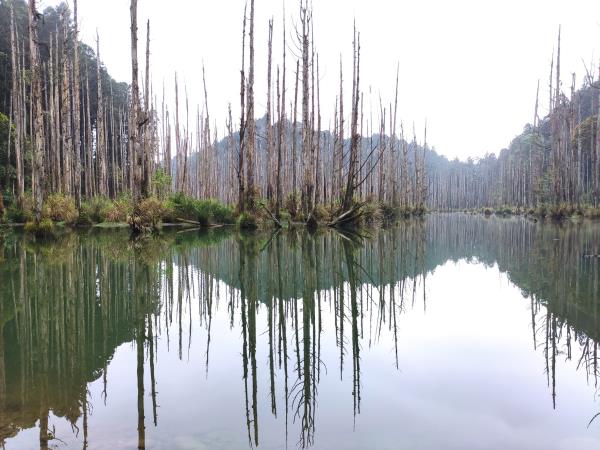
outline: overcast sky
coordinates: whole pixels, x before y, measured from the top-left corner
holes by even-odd
[[[385,105],[394,100],[396,64],[400,63],[399,117],[410,131],[414,122],[420,137],[425,119],[428,124],[428,142],[449,158],[479,157],[489,152],[499,153],[533,116],[537,82],[540,78],[541,115],[547,112],[549,65],[556,42],[558,26],[562,25],[561,71],[564,91],[570,90],[572,72],[576,72],[578,87],[585,73],[584,65],[594,65],[596,76],[600,51],[600,0],[506,0],[502,1],[384,0],[314,0],[314,34],[321,67],[321,100],[325,126],[332,119],[338,86],[339,57],[343,56],[348,105],[351,79],[352,31],[354,18],[361,35],[361,87],[365,95],[365,113],[368,114],[369,88],[376,121],[380,95]],[[151,20],[151,64],[154,89],[160,100],[164,79],[168,101],[173,98],[174,71],[178,72],[181,85],[186,84],[190,98],[190,110],[195,114],[196,104],[203,104],[202,63],[206,68],[209,111],[221,134],[224,130],[228,102],[232,104],[234,115],[239,114],[239,73],[241,62],[241,27],[245,0],[192,1],[188,0],[139,0],[139,49],[141,74],[145,49],[145,22]],[[116,80],[130,82],[130,32],[129,0],[79,0],[81,39],[94,47],[96,27],[100,33],[101,58]],[[274,68],[281,63],[283,0],[256,0],[256,115],[262,117],[266,103],[267,30],[269,17],[274,16]],[[292,49],[291,30],[298,13],[298,0],[285,0],[288,31],[288,48]],[[288,50],[288,100],[292,97],[295,61]],[[41,7],[57,4],[57,0],[42,0]]]

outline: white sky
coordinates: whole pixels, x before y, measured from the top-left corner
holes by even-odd
[[[368,92],[372,85],[374,118],[376,122],[380,93],[385,105],[393,102],[396,65],[400,62],[399,116],[410,131],[415,121],[418,136],[422,135],[424,120],[428,121],[428,142],[449,158],[476,157],[503,149],[533,116],[537,80],[540,79],[540,114],[547,113],[549,65],[557,35],[558,25],[562,23],[562,78],[564,91],[570,90],[572,72],[576,72],[578,87],[585,73],[583,59],[589,67],[593,61],[596,74],[600,55],[600,0],[506,0],[502,1],[382,0],[314,0],[314,33],[321,66],[321,101],[325,127],[332,117],[338,85],[339,54],[343,53],[347,93],[351,79],[352,26],[355,17],[362,41],[361,87],[365,95],[365,114],[368,118]],[[160,98],[164,79],[169,100],[173,99],[173,71],[178,70],[182,93],[185,82],[190,96],[190,116],[195,117],[196,104],[203,104],[202,81],[202,61],[206,69],[209,108],[212,120],[223,134],[228,103],[232,103],[235,122],[239,113],[239,73],[241,62],[241,26],[245,0],[138,0],[140,75],[144,66],[146,18],[151,20],[151,66],[155,92]],[[130,32],[129,0],[79,0],[81,39],[94,47],[96,27],[100,34],[102,60],[116,80],[130,82]],[[263,116],[266,103],[267,29],[269,17],[274,16],[274,69],[281,61],[283,0],[256,0],[256,116]],[[298,16],[298,0],[286,0],[288,39],[292,30],[292,20]],[[288,101],[292,98],[295,62],[288,50]],[[55,5],[58,0],[42,0],[41,6]],[[349,93],[344,101],[350,106]]]

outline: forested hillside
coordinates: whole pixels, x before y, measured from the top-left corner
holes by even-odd
[[[558,87],[550,97],[550,114],[542,119],[538,117],[536,104],[534,123],[525,125],[523,132],[512,140],[507,148],[501,150],[498,155],[487,155],[483,158],[466,162],[450,161],[439,155],[429,155],[427,159],[431,190],[429,200],[429,207],[443,210],[509,206],[513,207],[534,208],[544,205],[555,208],[593,206],[598,207],[600,200],[600,135],[597,131],[600,127],[598,108],[600,101],[600,82],[587,75],[580,90],[575,90],[575,76],[568,96]]]

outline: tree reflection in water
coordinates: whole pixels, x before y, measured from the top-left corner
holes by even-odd
[[[93,410],[87,387],[93,380],[103,380],[103,403],[111,402],[107,374],[115,349],[123,343],[133,342],[136,349],[137,413],[138,448],[146,448],[146,427],[160,425],[156,367],[159,363],[158,340],[165,338],[169,349],[175,335],[178,359],[189,358],[193,335],[200,328],[207,334],[204,358],[208,378],[211,347],[213,326],[239,330],[248,446],[260,446],[259,399],[263,390],[268,394],[271,415],[284,418],[286,441],[290,427],[297,428],[297,445],[302,448],[314,445],[321,374],[336,370],[342,380],[351,359],[353,416],[361,413],[361,369],[361,349],[377,346],[384,329],[393,336],[393,364],[400,370],[401,317],[407,308],[426,307],[426,277],[447,261],[465,259],[488,265],[496,264],[530,300],[533,347],[542,350],[553,407],[557,408],[557,359],[576,359],[578,368],[595,387],[598,381],[599,280],[600,228],[595,224],[564,225],[536,224],[520,219],[499,220],[464,215],[430,216],[424,221],[409,221],[391,229],[371,231],[369,236],[321,229],[314,234],[292,229],[266,234],[242,234],[220,230],[200,234],[171,232],[141,240],[132,240],[123,232],[68,233],[50,242],[37,242],[16,232],[3,233],[0,262],[0,443],[5,443],[24,429],[38,427],[40,448],[47,448],[57,437],[49,422],[49,415],[66,418],[87,449],[89,418]],[[338,361],[322,361],[322,338],[326,335],[334,335]],[[267,361],[257,361],[257,346],[263,333],[267,338]],[[224,298],[229,323],[212,322]],[[266,368],[269,384],[260,384],[259,372]],[[258,329],[262,315],[266,315],[266,330]],[[147,412],[144,399],[148,392],[152,403]]]

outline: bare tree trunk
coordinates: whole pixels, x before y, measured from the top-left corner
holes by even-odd
[[[98,164],[98,193],[103,196],[107,196],[108,192],[106,150],[105,121],[103,92],[102,91],[101,68],[99,45],[99,37],[97,32],[97,50],[96,54],[97,60],[97,109],[96,132],[96,157]]]
[[[149,100],[150,94],[150,22],[148,19],[147,24],[146,57],[145,78],[144,110],[145,114],[144,122],[145,121],[143,136],[143,155],[142,164],[143,168],[142,187],[142,196],[147,197],[151,195],[152,189],[151,183],[152,171],[151,138],[150,133],[145,132],[149,127],[149,122],[151,118],[150,104]]]
[[[281,177],[282,163],[282,155],[286,153],[285,146],[285,128],[286,116],[285,112],[286,108],[286,39],[285,13],[284,11],[283,20],[283,70],[282,77],[281,90],[280,92],[279,75],[279,68],[277,78],[278,98],[278,130],[279,134],[278,145],[277,163],[276,186],[276,200],[275,213],[277,220],[280,220],[280,211],[282,206],[283,196],[283,189]]]
[[[397,140],[396,133],[398,102],[399,73],[399,62],[397,66],[395,97],[393,118],[392,133],[391,151],[393,160],[393,176],[392,205],[397,208],[398,205],[397,185],[399,173],[398,168]]]
[[[86,196],[89,198],[96,194],[94,176],[93,177],[94,169],[92,154],[92,134],[90,102],[90,88],[89,83],[88,68],[86,63],[86,137],[86,149],[85,153],[86,157],[86,171],[85,175],[86,185]]]
[[[71,77],[71,63],[70,56],[68,52],[68,32],[69,18],[66,14],[63,18],[63,38],[62,61],[62,82],[61,105],[62,144],[62,155],[64,175],[63,176],[63,187],[62,191],[67,195],[71,195],[72,179],[72,162],[73,148],[72,144],[71,109],[70,81]]]
[[[78,27],[78,13],[77,0],[74,0],[74,12],[73,63],[74,67],[73,76],[73,120],[74,142],[75,169],[74,186],[76,205],[79,210],[81,203],[81,120],[80,77]]]
[[[244,169],[245,171],[244,160],[246,143],[245,134],[246,129],[245,106],[245,100],[246,96],[245,89],[246,82],[245,73],[245,48],[246,26],[246,6],[244,10],[243,26],[242,49],[242,65],[240,75],[241,79],[240,84],[240,102],[241,106],[240,113],[239,148],[238,157],[237,174],[238,186],[238,212],[242,214],[245,210],[245,184]]]
[[[176,184],[175,182],[177,192],[183,192],[184,188],[182,184],[183,174],[182,164],[183,160],[181,153],[182,142],[181,141],[181,133],[179,119],[179,105],[178,86],[178,82],[177,73],[175,73],[175,130],[176,138],[175,142],[176,148]]]
[[[596,125],[596,136],[595,151],[596,167],[594,172],[595,174],[596,185],[594,199],[594,206],[598,207],[600,203],[600,91],[599,89],[598,100],[597,118]],[[600,66],[599,68],[599,81],[600,79]]]
[[[297,60],[296,71],[293,113],[294,121],[293,119],[292,140],[292,211],[289,211],[293,217],[297,214],[297,125],[298,127],[297,118],[298,92],[299,82],[299,60]]]
[[[306,2],[301,3],[302,43],[301,41],[302,49],[302,154],[303,176],[303,185],[301,202],[303,215],[305,220],[309,220],[313,210],[312,202],[314,186],[312,166],[314,150],[312,147],[312,133],[310,115],[310,81],[309,77],[310,59],[310,30],[312,17],[308,9],[308,4]]]
[[[317,77],[316,88],[317,110],[317,126],[316,149],[317,155],[316,155],[315,184],[315,205],[320,203],[323,199],[320,193],[321,189],[320,190],[321,166],[322,161],[321,158],[321,122],[320,99],[320,87],[319,64],[319,59],[317,54]]]
[[[23,209],[24,187],[24,177],[23,158],[21,138],[23,134],[23,121],[22,123],[24,103],[22,102],[19,72],[19,61],[17,35],[15,24],[14,2],[11,0],[11,34],[12,78],[12,101],[14,113],[15,133],[15,144],[16,186],[16,203],[19,210]]]
[[[39,20],[41,16],[37,11],[36,6],[36,0],[29,0],[29,41],[32,95],[33,133],[33,166],[35,174],[34,205],[36,225],[40,223],[44,196],[44,131],[42,99],[41,61],[39,57],[38,44],[38,34]]]
[[[341,56],[340,57],[340,83],[339,106],[339,123],[337,137],[338,135],[337,158],[337,168],[336,173],[337,183],[336,187],[337,193],[341,201],[343,193],[343,171],[344,149],[344,139],[345,135],[344,130],[344,106],[343,97],[344,99],[343,90],[343,68]]]
[[[274,150],[274,143],[272,117],[272,49],[273,19],[269,20],[268,41],[268,55],[267,78],[267,97],[266,118],[267,150],[266,168],[267,188],[267,200],[272,201],[273,199],[273,175],[270,169],[272,163]]]
[[[142,156],[140,150],[140,138],[139,134],[141,119],[140,107],[139,103],[140,99],[139,92],[138,67],[137,46],[137,0],[131,0],[130,7],[130,11],[131,25],[130,29],[131,33],[131,51],[132,71],[131,100],[132,104],[130,113],[132,117],[131,124],[131,129],[129,130],[130,138],[130,143],[129,150],[132,156],[131,160],[133,163],[132,174],[133,181],[132,185],[133,189],[132,195],[135,208],[140,200],[140,181],[139,158]]]
[[[246,139],[247,149],[247,165],[246,170],[247,184],[247,208],[253,210],[255,206],[254,204],[256,192],[254,180],[255,166],[255,145],[256,141],[255,130],[254,97],[254,0],[251,1],[249,40],[249,69],[247,89],[247,102],[246,125],[247,134]]]
[[[354,31],[353,65],[353,93],[352,97],[353,101],[352,107],[351,130],[350,156],[346,188],[342,206],[344,211],[348,211],[352,205],[356,180],[358,161],[358,148],[360,137],[357,132],[358,122],[358,109],[360,94],[359,95],[360,69],[360,34]]]

